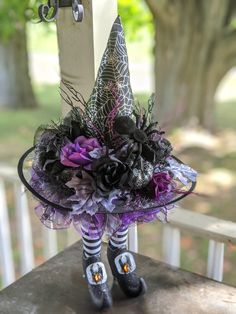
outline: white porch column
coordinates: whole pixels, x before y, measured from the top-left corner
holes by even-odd
[[[61,78],[70,82],[75,89],[81,93],[86,100],[88,100],[92,90],[103,53],[105,49],[112,25],[117,16],[117,0],[83,0],[82,3],[84,7],[84,19],[81,23],[74,22],[73,17],[71,12],[71,8],[60,8],[57,23],[57,28],[59,52],[59,57],[61,73]],[[62,110],[63,114],[70,110],[69,106],[62,100]]]

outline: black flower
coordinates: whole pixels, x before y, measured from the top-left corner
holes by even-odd
[[[150,152],[148,152],[151,157],[152,154],[154,163],[156,164],[165,160],[170,154],[172,150],[172,148],[171,144],[167,139],[163,138],[162,138],[157,141],[150,141],[150,145],[149,143],[150,148]],[[147,160],[149,160],[148,157]]]
[[[78,121],[72,120],[72,117],[66,117],[63,122],[63,127],[68,130],[67,134],[66,136],[72,141],[76,139],[78,137],[83,134],[83,131],[81,125]]]
[[[60,162],[56,156],[55,152],[51,151],[43,153],[40,154],[40,160],[42,169],[48,173],[52,174],[53,175],[61,172],[65,168]]]
[[[104,196],[108,195],[113,188],[119,189],[125,186],[128,179],[130,170],[129,167],[116,158],[112,159],[108,157],[105,157],[98,160],[93,164],[92,169],[94,171],[96,184],[98,188]]]
[[[49,130],[45,130],[42,134],[38,141],[36,145],[35,155],[36,159],[35,164],[37,164],[39,167],[41,169],[47,173],[53,175],[55,175],[59,173],[65,168],[60,162],[59,154],[60,148],[62,141],[53,131]]]

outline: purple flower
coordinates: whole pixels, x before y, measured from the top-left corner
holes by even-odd
[[[94,157],[96,156],[100,157],[99,152],[102,148],[96,138],[87,138],[84,136],[80,136],[75,139],[74,143],[69,143],[64,146],[61,151],[60,158],[61,163],[66,166],[73,167],[86,166],[91,164],[93,160]]]
[[[154,173],[152,181],[152,185],[154,186],[155,196],[155,200],[158,201],[162,199],[167,196],[167,194],[173,191],[173,179],[168,172],[161,172],[157,173]]]

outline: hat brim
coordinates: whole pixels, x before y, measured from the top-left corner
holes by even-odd
[[[195,190],[196,182],[191,181],[187,189],[180,192],[182,193],[176,193],[172,199],[165,203],[161,203],[150,199],[150,206],[141,207],[137,207],[135,203],[129,205],[129,209],[124,209],[124,206],[118,205],[111,212],[107,210],[103,205],[99,204],[99,210],[95,213],[106,214],[121,214],[140,211],[144,212],[148,212],[160,208],[166,207],[175,203],[181,200],[191,193]],[[46,198],[41,194],[37,192],[35,188],[34,189],[30,183],[30,180],[27,180],[24,169],[27,169],[26,164],[27,158],[29,158],[31,154],[35,149],[34,145],[24,153],[19,160],[17,170],[18,170],[18,174],[22,182],[25,186],[35,197],[37,199],[44,204],[60,211],[67,212],[71,212],[75,209],[68,207],[66,207],[57,203],[53,202]],[[183,162],[176,157],[172,155],[171,157],[175,159],[179,163],[183,164]],[[31,166],[33,158],[27,160],[31,160]]]

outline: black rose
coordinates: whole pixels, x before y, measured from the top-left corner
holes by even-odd
[[[112,159],[108,157],[103,157],[105,158],[101,158],[94,163],[93,166],[92,170],[94,171],[95,175],[96,184],[99,189],[101,192],[101,194],[105,196],[109,194],[112,189],[117,188],[121,188],[125,186],[128,179],[130,170],[129,167],[117,159]]]
[[[45,130],[42,134],[37,143],[36,146],[35,152],[36,162],[40,169],[41,169],[47,173],[53,175],[55,175],[59,173],[65,168],[60,162],[59,152],[62,144],[63,143],[60,137],[51,130]]]
[[[81,111],[79,108],[75,107],[73,107],[73,108],[67,115],[64,119],[63,122],[64,127],[67,127],[68,129],[68,133],[66,136],[72,141],[74,141],[76,138],[85,133],[82,127],[83,124],[81,116]]]
[[[64,126],[65,130],[66,128],[68,129],[67,134],[66,136],[72,141],[73,141],[79,136],[83,134],[83,131],[79,122],[68,118],[67,117],[64,121]]]

